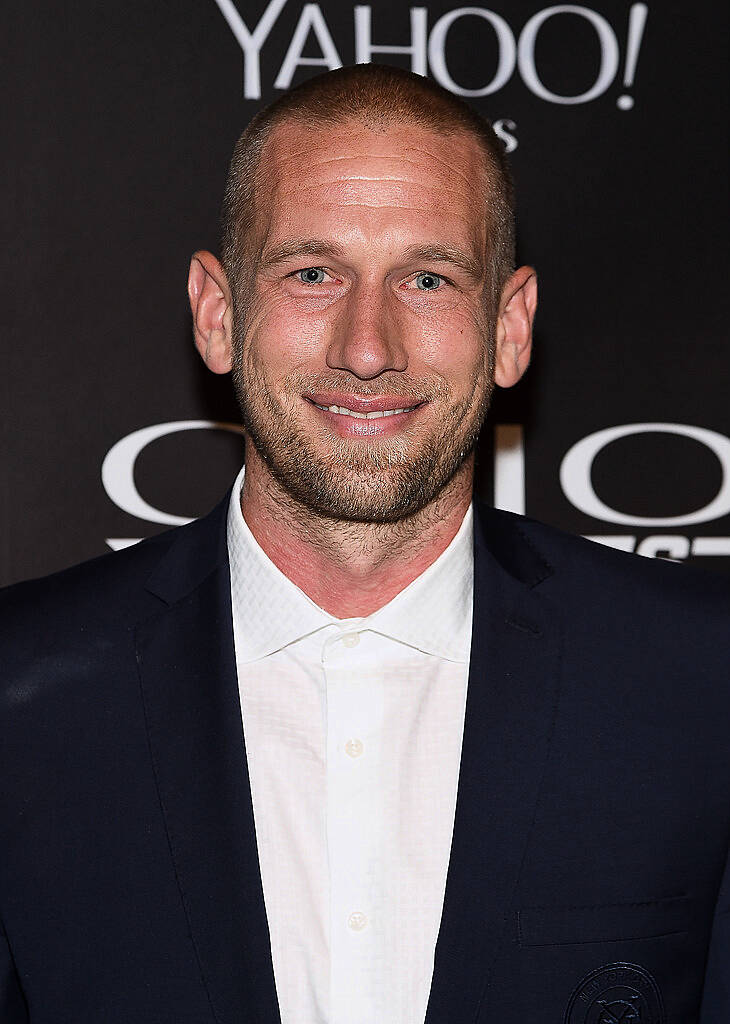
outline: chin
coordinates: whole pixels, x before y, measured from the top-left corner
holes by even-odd
[[[295,466],[269,463],[269,467],[280,484],[297,504],[320,516],[347,522],[377,524],[394,523],[417,514],[437,497],[457,474],[464,460],[454,464],[440,464],[434,452],[428,457],[378,468],[372,462],[355,468],[307,459]]]

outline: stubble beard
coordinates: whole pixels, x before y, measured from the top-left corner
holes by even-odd
[[[234,367],[234,385],[247,437],[281,489],[305,511],[327,519],[357,523],[379,524],[394,523],[412,516],[436,500],[458,473],[474,449],[490,403],[493,386],[492,360],[487,361],[468,395],[456,403],[444,378],[436,378],[417,388],[400,374],[387,379],[386,374],[371,384],[343,374],[327,376],[291,375],[276,392],[271,388],[261,367],[249,359],[245,365],[237,354]],[[407,394],[414,403],[424,400],[444,408],[444,415],[425,437],[418,428],[403,431],[399,436],[349,439],[304,428],[295,414],[304,393],[344,390],[361,396],[391,394],[401,399]]]

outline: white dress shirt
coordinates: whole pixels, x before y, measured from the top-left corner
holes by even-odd
[[[236,660],[259,861],[282,1024],[423,1024],[429,995],[452,837],[464,720],[472,620],[473,566],[471,507],[451,544],[431,566],[385,606],[363,619],[337,619],[317,606],[274,565],[252,536],[239,507],[243,470],[235,484],[227,519]]]

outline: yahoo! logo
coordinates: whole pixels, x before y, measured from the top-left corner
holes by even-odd
[[[272,85],[283,91],[291,86],[297,68],[308,67],[331,70],[344,65],[340,54],[354,52],[354,63],[368,63],[386,54],[409,56],[412,71],[425,76],[430,73],[437,82],[455,94],[466,97],[482,97],[496,93],[508,83],[516,71],[529,92],[550,104],[587,104],[605,93],[616,79],[622,64],[620,39],[625,39],[621,80],[623,88],[616,101],[620,110],[630,110],[635,101],[628,91],[634,83],[648,7],[644,2],[631,4],[627,25],[616,30],[606,16],[587,6],[572,4],[551,5],[533,14],[522,26],[515,27],[493,9],[477,6],[457,7],[442,15],[430,26],[427,6],[410,7],[410,39],[385,39],[389,21],[376,11],[382,22],[374,29],[372,5],[353,6],[352,38],[336,40],[326,19],[326,3],[304,3],[301,8],[297,23]],[[590,27],[599,45],[599,55],[593,82],[576,95],[562,95],[545,84],[536,60],[536,46],[546,23],[566,17],[581,18]],[[243,52],[244,70],[243,94],[246,99],[261,100],[261,57],[263,48],[289,0],[270,0],[256,25],[247,25],[233,0],[214,0]],[[468,18],[476,31],[492,32],[497,42],[496,64],[483,68],[484,80],[478,88],[466,88],[457,81],[452,69],[455,55],[449,48],[449,34],[455,23]],[[315,43],[320,56],[302,56]],[[377,31],[379,43],[372,41]]]
[[[720,433],[692,425],[648,422],[614,426],[591,434],[574,444],[561,460],[560,483],[565,496],[576,509],[605,524],[643,531],[656,528],[673,532],[653,533],[639,540],[635,532],[613,532],[588,535],[590,539],[624,550],[651,556],[662,555],[677,559],[693,556],[730,556],[730,537],[690,537],[685,529],[730,515],[730,438]],[[610,506],[599,497],[592,483],[591,471],[597,455],[616,440],[642,434],[668,434],[688,438],[703,445],[713,453],[721,466],[721,484],[714,498],[701,508],[682,515],[650,517],[634,515]],[[118,508],[141,520],[158,525],[174,526],[187,524],[191,519],[152,506],[139,492],[134,475],[135,461],[148,444],[167,435],[190,430],[220,430],[241,434],[244,430],[239,424],[200,420],[184,420],[152,425],[133,432],[118,441],[107,453],[102,466],[102,482],[107,495]],[[497,507],[522,514],[525,510],[525,470],[523,428],[516,424],[499,424],[494,427],[494,502]],[[107,544],[115,551],[136,543],[140,537],[107,539]]]

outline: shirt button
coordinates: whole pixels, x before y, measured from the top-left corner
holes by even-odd
[[[364,748],[362,741],[358,739],[349,739],[345,745],[345,752],[352,758],[357,758],[362,755]]]
[[[352,648],[356,647],[360,641],[360,637],[358,633],[351,633],[345,634],[342,638],[342,642],[345,647]]]
[[[367,918],[364,913],[357,911],[351,913],[348,918],[348,925],[351,930],[356,931],[361,931],[367,926]]]

